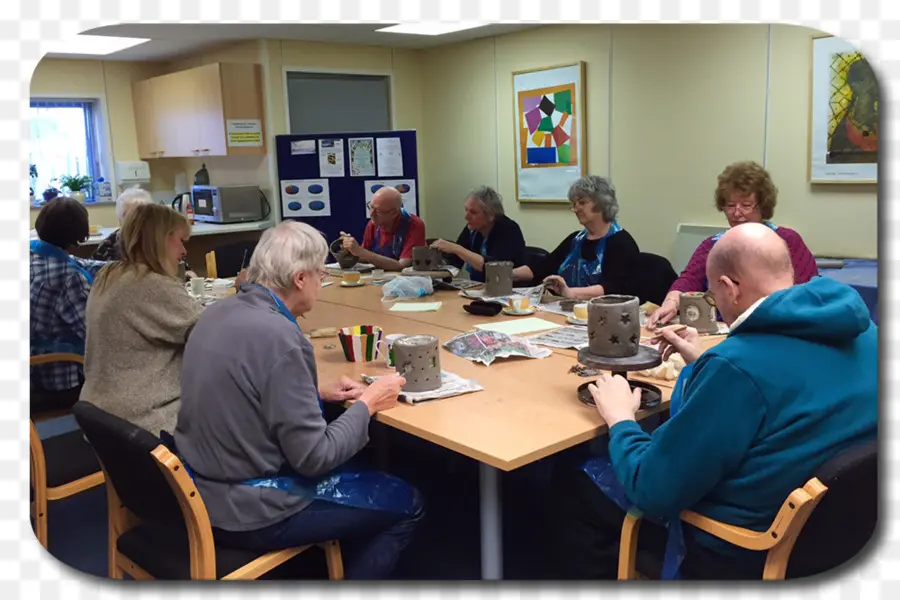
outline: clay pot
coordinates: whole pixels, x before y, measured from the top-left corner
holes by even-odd
[[[441,368],[439,354],[439,343],[436,337],[429,335],[418,335],[404,337],[393,341],[392,350],[397,372],[405,377],[406,381],[403,390],[409,392],[423,392],[435,390],[441,388]]]
[[[640,341],[639,300],[636,296],[618,295],[605,295],[591,300],[588,305],[588,332],[590,352],[594,355],[611,358],[623,358],[635,356],[638,352]]]
[[[716,333],[718,329],[716,321],[716,311],[714,306],[708,299],[706,294],[699,292],[681,293],[679,304],[679,319],[681,324],[696,328],[699,333]]]
[[[484,295],[487,297],[499,297],[508,296],[513,293],[513,263],[508,261],[502,262],[488,262],[484,264],[485,274],[485,290]]]
[[[332,255],[338,263],[341,269],[350,269],[356,265],[359,261],[358,257],[355,256],[343,248],[343,239],[339,238],[331,243],[329,248]]]
[[[442,265],[443,259],[439,250],[431,248],[427,246],[421,246],[419,247],[414,247],[412,251],[412,266],[414,271],[423,271],[423,272],[439,270]]]

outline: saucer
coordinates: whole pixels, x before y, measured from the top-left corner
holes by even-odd
[[[516,311],[511,308],[505,307],[502,312],[507,315],[512,316],[522,316],[534,314],[536,310],[533,306],[523,311]]]
[[[366,285],[366,283],[362,281],[354,282],[341,281],[340,284],[343,287],[358,287]]]
[[[583,320],[575,318],[573,314],[573,316],[569,316],[566,320],[569,324],[573,325],[582,326],[587,326],[588,324],[587,320]]]

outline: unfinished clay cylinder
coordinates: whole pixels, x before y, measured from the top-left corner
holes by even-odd
[[[508,261],[502,262],[488,262],[484,264],[485,274],[485,296],[490,297],[497,297],[508,296],[513,293],[513,263]]]
[[[679,318],[681,324],[696,328],[699,333],[717,333],[716,312],[715,308],[708,300],[706,294],[699,292],[681,293],[679,305]]]
[[[412,254],[412,266],[414,271],[433,271],[438,270],[441,266],[443,261],[440,251],[426,246],[413,247]]]
[[[436,337],[429,335],[406,336],[393,342],[392,348],[397,372],[405,377],[406,381],[403,390],[409,392],[423,392],[435,390],[441,387],[441,368],[439,354],[439,343]]]
[[[588,306],[588,326],[589,348],[591,353],[598,356],[613,358],[625,358],[635,356],[638,352],[640,340],[639,303],[638,297],[625,295],[605,295],[591,300]]]

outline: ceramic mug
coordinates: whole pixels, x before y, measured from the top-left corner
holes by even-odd
[[[510,297],[510,306],[513,311],[518,312],[524,312],[529,310],[530,306],[530,299],[526,296],[517,295]]]
[[[190,279],[190,286],[191,292],[194,296],[199,297],[203,297],[205,294],[205,279],[201,277],[196,277]]]
[[[391,334],[384,337],[381,343],[385,348],[385,350],[379,349],[380,354],[385,357],[386,366],[392,368],[396,366],[395,355],[394,357],[393,346],[394,342],[406,336],[405,334]]]
[[[588,319],[588,303],[580,303],[573,306],[574,317],[579,320],[584,321]]]

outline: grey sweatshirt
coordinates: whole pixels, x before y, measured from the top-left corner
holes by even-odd
[[[267,289],[245,284],[237,295],[219,301],[206,309],[194,328],[186,347],[182,375],[182,398],[175,435],[178,452],[197,475],[196,483],[214,527],[234,531],[254,530],[279,522],[309,505],[313,500],[270,488],[256,488],[240,484],[244,480],[274,475],[285,467],[308,477],[322,476],[350,459],[368,443],[369,409],[362,403],[352,404],[341,417],[327,425],[318,403],[318,386],[314,349],[301,331],[280,312]]]

